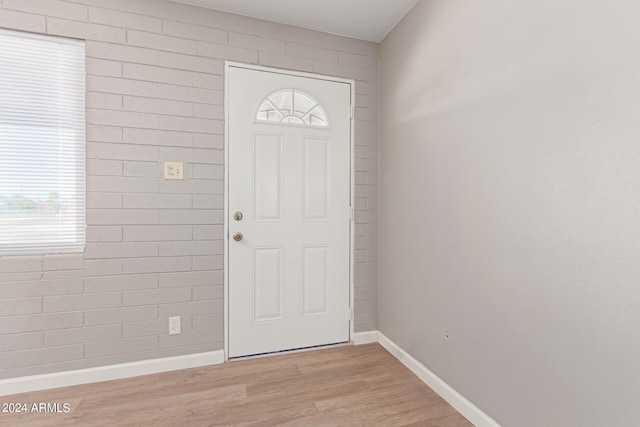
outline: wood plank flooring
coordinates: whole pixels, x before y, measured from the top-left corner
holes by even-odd
[[[224,364],[99,383],[0,397],[0,402],[27,403],[30,409],[33,403],[69,403],[69,413],[39,413],[17,414],[0,413],[0,426],[211,426],[448,426],[455,427],[472,425],[377,343],[359,346],[347,346],[231,362]]]

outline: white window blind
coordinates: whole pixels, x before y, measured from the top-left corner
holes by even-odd
[[[85,64],[84,43],[79,41],[0,30],[0,254],[80,252],[84,250],[85,240]]]

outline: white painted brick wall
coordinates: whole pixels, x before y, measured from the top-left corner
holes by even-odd
[[[24,350],[43,347],[43,337],[44,333],[39,331],[34,333],[10,334],[0,335],[0,347],[3,351],[8,352],[20,350]]]
[[[85,326],[114,324],[119,324],[140,321],[158,319],[158,305],[148,305],[146,306],[128,307],[87,311],[85,314],[84,323]]]
[[[30,12],[36,14],[51,17],[59,17],[79,21],[87,21],[88,12],[88,8],[85,6],[64,1],[56,0],[32,0],[28,1],[18,0],[3,0],[2,5],[6,9]]]
[[[120,339],[122,336],[122,328],[120,324],[111,325],[91,327],[75,328],[62,330],[48,331],[44,331],[44,342],[45,346],[50,347],[62,346],[76,344],[83,344],[89,342]]]
[[[33,32],[44,33],[46,30],[46,19],[42,16],[36,16],[21,12],[7,10],[0,13],[0,27]]]
[[[14,299],[4,299],[2,302],[2,311],[4,315],[8,316],[12,316],[30,314],[36,314],[42,312],[42,298],[16,298]]]
[[[0,379],[222,349],[223,334],[223,166],[224,158],[223,63],[230,60],[356,79],[356,172],[355,331],[376,330],[376,314],[377,98],[377,44],[370,43],[161,0],[0,0],[0,27],[86,39],[87,131],[87,247],[84,255],[0,256]],[[162,161],[185,162],[185,181],[162,180]],[[182,316],[182,335],[168,336],[168,316]]]

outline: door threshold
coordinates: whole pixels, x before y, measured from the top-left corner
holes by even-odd
[[[350,345],[354,344],[350,341],[346,341],[344,342],[336,343],[314,346],[312,346],[294,349],[277,351],[272,352],[260,353],[252,355],[241,356],[235,357],[229,357],[228,360],[230,362],[268,357],[273,356],[288,354],[307,352],[317,350],[333,348],[341,347]]]

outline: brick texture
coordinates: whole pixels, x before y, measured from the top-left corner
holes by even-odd
[[[376,330],[377,152],[377,44],[175,3],[165,0],[0,0],[0,27],[86,39],[87,131],[87,249],[83,255],[0,256],[0,379],[124,362],[223,349],[223,268],[224,60],[230,60],[356,79],[355,155],[356,159],[355,331]],[[183,182],[162,180],[162,161],[184,161],[186,178]],[[182,316],[183,335],[168,336],[168,316]]]

